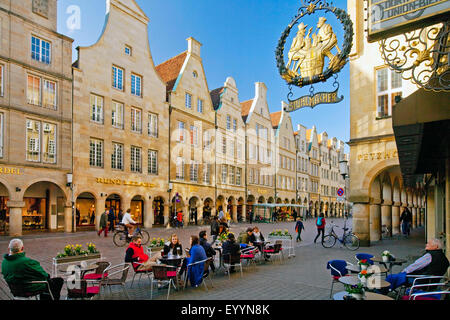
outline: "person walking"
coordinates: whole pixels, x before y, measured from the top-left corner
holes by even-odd
[[[113,232],[114,230],[115,219],[116,219],[114,210],[112,206],[109,209],[108,216],[109,228],[108,232],[109,231]]]
[[[326,222],[325,218],[323,213],[322,212],[316,220],[317,234],[317,235],[315,239],[314,238],[314,243],[316,243],[316,241],[320,235],[321,233],[322,235],[322,243],[324,238],[324,233]]]
[[[295,227],[295,232],[296,230],[297,234],[296,242],[302,241],[301,237],[301,233],[305,228],[301,217],[298,217],[297,220]]]
[[[293,208],[292,217],[293,215],[293,220],[296,221],[297,221],[297,216],[298,214],[296,210],[294,209]]]
[[[249,211],[249,219],[251,221],[249,221],[251,225],[253,222],[254,215],[253,211],[253,208],[250,208]]]
[[[409,209],[410,208],[405,207],[402,213],[400,218],[400,222],[402,227],[402,231],[405,236],[409,237],[410,235],[410,228],[412,220],[412,215]]]
[[[100,237],[101,234],[104,230],[105,237],[107,237],[108,231],[108,220],[109,218],[108,213],[109,215],[108,211],[106,211],[101,215],[100,219],[98,235]]]
[[[183,226],[183,213],[180,209],[180,211],[178,211],[177,216],[177,228],[182,228]]]

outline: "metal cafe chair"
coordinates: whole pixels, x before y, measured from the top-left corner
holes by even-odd
[[[208,289],[206,283],[206,279],[209,279],[211,283],[211,287],[213,287],[212,278],[211,280],[209,269],[210,264],[213,262],[213,257],[210,257],[210,258],[187,265],[187,271],[185,275],[184,284],[185,289],[188,281],[188,277],[189,271],[192,267],[199,264],[204,263],[204,265],[202,277],[202,282],[205,287],[206,291],[208,291]]]
[[[235,255],[228,254],[224,254],[223,257],[223,264],[228,274],[229,280],[230,278],[230,271],[231,267],[235,267],[239,266],[240,270],[241,277],[243,277],[242,269],[241,254],[242,253],[239,253]]]
[[[171,286],[176,287],[174,280],[177,278],[177,267],[173,266],[165,265],[154,265],[156,266],[152,266],[153,273],[153,277],[151,279],[151,300],[153,296],[153,286],[154,281],[158,282],[159,283],[163,282],[168,284],[168,286],[167,301],[169,298]]]

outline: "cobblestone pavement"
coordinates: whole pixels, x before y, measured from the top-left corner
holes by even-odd
[[[424,228],[414,229],[409,240],[400,236],[394,239],[383,240],[369,247],[353,252],[343,248],[337,243],[334,248],[328,249],[323,248],[320,243],[314,244],[316,230],[313,219],[305,221],[305,229],[302,235],[303,242],[295,243],[295,257],[285,258],[283,263],[268,263],[247,268],[244,263],[243,278],[238,272],[231,275],[231,280],[219,269],[213,277],[213,288],[208,281],[208,292],[203,286],[179,291],[171,290],[170,299],[185,300],[329,300],[331,282],[330,271],[326,269],[326,262],[333,259],[342,259],[356,264],[355,256],[356,252],[364,252],[379,255],[384,250],[388,250],[398,257],[406,258],[410,264],[424,250]],[[111,236],[99,238],[94,231],[72,234],[61,233],[36,235],[26,235],[22,237],[27,256],[39,261],[45,270],[50,273],[52,269],[52,259],[57,253],[62,251],[66,244],[80,244],[84,246],[91,241],[96,244],[104,259],[114,264],[123,263],[125,248],[118,248],[113,244]],[[168,239],[172,233],[177,233],[184,247],[188,245],[190,235],[197,235],[202,230],[207,230],[209,236],[209,226],[190,226],[182,229],[174,229],[156,228],[148,230],[152,237],[160,237]],[[128,274],[127,289],[131,299],[140,300],[150,299],[150,287],[148,278],[144,277],[130,288],[133,271]],[[257,224],[265,237],[274,229],[287,229],[294,235],[294,222],[284,222],[273,224]],[[105,290],[104,299],[121,300],[127,298],[119,288],[111,292]],[[166,300],[167,290],[154,289],[153,294],[153,300]],[[237,234],[251,225],[246,223],[231,225],[231,231]],[[6,253],[10,237],[0,237],[0,247],[2,252]],[[345,220],[328,218],[328,222],[332,220],[341,228]],[[335,293],[344,289],[338,283],[335,287]],[[5,293],[0,290],[0,299],[8,299]],[[342,229],[337,228],[336,233],[341,236]],[[397,266],[393,271],[400,272],[402,268]],[[64,286],[62,296],[65,297],[66,293]]]

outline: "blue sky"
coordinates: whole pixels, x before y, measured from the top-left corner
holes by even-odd
[[[149,40],[151,51],[155,64],[159,64],[187,49],[186,39],[191,36],[195,38],[203,44],[202,51],[203,62],[210,91],[222,86],[229,75],[236,79],[241,102],[254,97],[254,82],[264,82],[268,88],[268,99],[270,111],[275,112],[281,110],[281,100],[287,101],[288,86],[279,75],[275,59],[275,50],[282,32],[295,16],[300,5],[300,0],[230,0],[226,1],[208,0],[135,0],[150,19],[149,28]],[[91,45],[97,41],[101,33],[105,20],[106,0],[58,0],[58,31],[74,39],[74,47]],[[339,93],[345,97],[342,103],[327,105],[320,105],[313,109],[307,108],[291,113],[294,125],[299,123],[309,128],[316,124],[318,132],[326,131],[330,137],[334,137],[349,142],[350,128],[349,64],[339,74],[340,89]],[[81,24],[79,30],[68,30],[67,21],[70,15],[67,10],[73,4],[81,9]],[[340,23],[329,12],[326,16],[338,37],[342,49],[342,29]],[[314,86],[316,91],[333,91],[331,79],[326,85],[318,84]],[[309,94],[309,86],[301,89],[294,88],[294,98]],[[315,27],[319,14],[304,20],[308,27]],[[346,10],[347,0],[334,0],[332,4]],[[294,27],[286,45],[287,51],[298,28]],[[72,58],[76,59],[76,50]]]

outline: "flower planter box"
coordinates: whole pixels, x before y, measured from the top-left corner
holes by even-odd
[[[150,254],[153,253],[158,252],[164,249],[164,246],[148,246],[147,249],[148,247],[148,251]]]
[[[292,240],[292,236],[283,236],[273,235],[269,235],[268,238],[271,239],[289,240]]]

